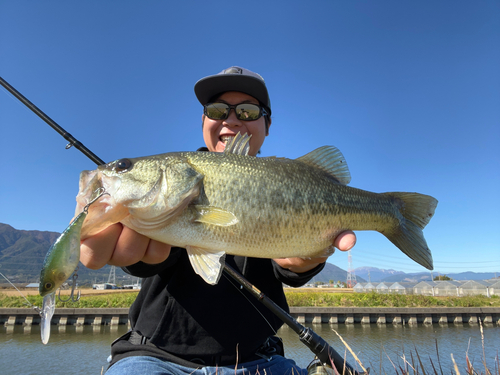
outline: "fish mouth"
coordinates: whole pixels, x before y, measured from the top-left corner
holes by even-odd
[[[79,191],[77,197],[76,196],[77,206],[75,211],[75,215],[77,215],[91,202],[99,196],[99,194],[106,193],[109,194],[104,194],[95,202],[100,204],[106,202],[110,200],[109,190],[105,185],[102,179],[101,173],[96,170],[91,171],[85,171],[81,172],[80,176]]]
[[[98,169],[93,171],[83,171],[80,176],[80,187],[79,192],[76,198],[77,203],[75,211],[75,217],[87,208],[88,213],[81,231],[81,241],[101,231],[110,225],[120,221],[128,215],[128,210],[121,205],[117,204],[113,195],[116,191],[120,183],[119,179],[112,178],[108,181]],[[102,193],[105,193],[94,202],[92,201]]]

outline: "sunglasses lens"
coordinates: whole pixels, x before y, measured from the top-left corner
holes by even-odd
[[[234,107],[228,105],[224,103],[213,103],[205,105],[205,115],[211,119],[217,120],[226,119],[229,115],[231,108],[235,108],[235,112],[238,119],[244,121],[253,121],[259,119],[262,115],[261,107],[255,104],[249,104],[247,103],[239,104]]]
[[[254,104],[240,104],[238,105],[237,105],[235,110],[237,116],[240,120],[247,121],[257,120],[261,115],[261,111],[259,106]]]
[[[205,106],[205,112],[206,116],[212,119],[218,120],[219,119],[224,119],[228,117],[228,114],[230,109],[228,105],[223,103],[212,103]]]

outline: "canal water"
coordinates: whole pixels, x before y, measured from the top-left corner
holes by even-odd
[[[479,326],[446,324],[427,326],[359,325],[336,325],[323,324],[309,326],[327,341],[355,367],[356,362],[338,337],[335,331],[342,336],[365,367],[371,367],[371,374],[396,374],[393,365],[404,368],[406,358],[408,370],[410,365],[419,363],[417,352],[427,372],[433,373],[431,361],[439,372],[439,365],[444,373],[450,373],[453,367],[452,354],[461,373],[465,373],[466,354],[479,373],[486,373],[483,361],[493,373],[498,373],[500,345],[500,327],[489,325],[483,327],[483,339]],[[109,355],[109,348],[112,341],[127,331],[127,326],[71,326],[63,327],[53,326],[50,341],[47,346],[41,343],[39,326],[26,327],[18,326],[0,327],[0,373],[6,375],[15,374],[32,375],[49,374],[53,375],[88,374],[100,374],[107,366],[106,360]],[[283,327],[278,333],[284,340],[287,357],[293,358],[300,367],[307,367],[314,355],[300,342],[296,334],[289,327]]]

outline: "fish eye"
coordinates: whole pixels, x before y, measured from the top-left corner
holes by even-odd
[[[51,289],[52,287],[52,283],[48,282],[44,285],[45,289]]]
[[[124,158],[117,161],[115,165],[115,170],[120,173],[120,172],[124,172],[131,168],[132,164],[131,160],[129,159]]]

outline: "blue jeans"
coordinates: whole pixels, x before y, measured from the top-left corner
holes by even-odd
[[[106,375],[140,375],[144,374],[153,375],[307,375],[307,370],[299,368],[294,361],[280,356],[273,356],[269,361],[264,359],[232,366],[224,367],[203,367],[196,369],[179,365],[152,357],[146,356],[131,356],[118,361],[106,371]]]

